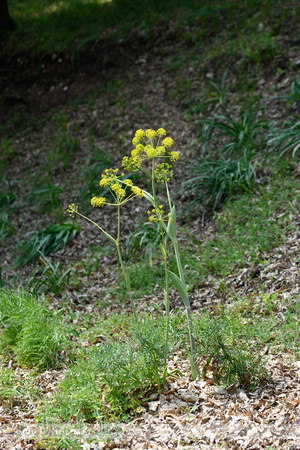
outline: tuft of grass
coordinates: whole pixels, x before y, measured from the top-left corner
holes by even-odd
[[[282,128],[276,132],[274,132],[270,136],[268,143],[269,146],[275,146],[273,153],[277,154],[279,159],[288,152],[290,152],[292,158],[295,158],[297,152],[300,148],[300,121],[296,122],[296,123],[292,122],[284,124]]]
[[[274,320],[267,322],[261,319],[245,321],[241,320],[240,315],[222,308],[213,314],[206,313],[194,321],[196,345],[196,351],[203,367],[203,371],[202,376],[206,377],[208,372],[211,372],[218,383],[222,383],[228,385],[234,382],[238,382],[240,386],[246,389],[252,389],[256,387],[258,383],[268,377],[265,367],[265,358],[260,354],[260,350],[264,342],[268,341],[272,331],[276,325]]]
[[[16,195],[12,187],[12,184],[10,180],[9,180],[5,177],[3,177],[1,181],[0,190],[0,212],[5,211],[6,211],[11,208],[11,206],[14,202],[16,199]]]
[[[74,237],[76,233],[80,231],[81,228],[73,222],[72,223],[64,222],[63,223],[50,225],[44,229],[28,233],[28,237],[17,246],[17,256],[15,262],[15,267],[21,267],[33,261],[39,257],[41,253],[46,256],[57,251],[66,245],[68,241]]]
[[[201,159],[194,161],[194,168],[191,177],[183,183],[182,190],[188,197],[188,208],[191,213],[200,207],[203,211],[203,215],[208,209],[214,211],[224,200],[233,194],[246,192],[252,190],[256,177],[256,173],[252,161],[246,157],[239,159],[231,159],[225,160],[209,159],[205,160]]]
[[[99,347],[93,347],[88,351],[82,352],[76,364],[67,371],[66,376],[60,384],[60,389],[51,404],[46,404],[47,415],[54,414],[62,420],[84,420],[90,422],[118,418],[126,418],[129,411],[136,408],[147,394],[154,390],[161,389],[165,381],[167,374],[162,373],[164,362],[171,350],[171,346],[165,347],[165,318],[156,319],[149,317],[144,317],[137,326],[132,326],[127,337],[122,336],[122,339],[109,340]]]
[[[7,212],[3,212],[1,213],[0,214],[0,242],[1,242],[7,237],[13,234],[15,230],[15,229],[10,220],[9,216]]]
[[[215,102],[215,111],[211,117],[197,122],[202,124],[201,140],[202,144],[201,157],[194,158],[190,171],[190,177],[183,183],[181,191],[189,197],[189,211],[202,208],[205,214],[206,209],[215,210],[224,200],[234,193],[247,191],[252,188],[256,179],[255,161],[262,156],[263,150],[266,145],[264,134],[267,127],[267,122],[263,113],[255,101],[237,114],[226,104],[229,86],[225,83],[226,73],[224,73],[220,87],[214,83],[210,83],[213,90],[213,95],[209,101]]]
[[[17,291],[12,291],[2,288],[0,291],[0,322],[3,329],[0,337],[1,347],[5,352],[13,352],[19,364],[30,366],[36,366],[41,370],[50,367],[57,367],[61,362],[61,358],[60,354],[66,342],[66,338],[64,328],[55,313],[49,310],[45,302],[38,302],[36,298],[30,293]]]
[[[44,170],[49,174],[53,175],[59,172],[61,172],[68,168],[70,165],[75,152],[80,149],[80,141],[76,138],[67,130],[61,129],[49,143],[49,148],[46,154],[45,153]]]
[[[158,223],[155,227],[153,223],[147,222],[142,222],[135,231],[130,234],[126,240],[124,255],[124,260],[129,261],[138,253],[141,258],[149,260],[151,265],[154,256],[158,248],[161,241],[161,236],[159,224]]]
[[[29,279],[27,283],[27,287],[32,289],[33,293],[36,295],[41,292],[47,293],[52,292],[56,295],[58,295],[64,290],[70,279],[71,270],[69,267],[67,270],[63,271],[61,263],[59,262],[55,264],[48,258],[41,254],[39,259],[42,267],[38,270],[38,274],[36,273]]]
[[[61,187],[53,185],[49,183],[48,184],[39,186],[35,188],[30,192],[22,197],[20,200],[21,206],[32,207],[36,208],[39,214],[43,214],[60,206],[59,195],[63,190]]]

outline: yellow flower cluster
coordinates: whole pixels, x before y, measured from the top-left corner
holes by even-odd
[[[131,188],[131,192],[132,191],[134,195],[139,196],[141,198],[142,198],[144,194],[143,195],[143,191],[139,188],[140,187],[134,186]]]
[[[94,207],[103,207],[105,204],[106,203],[106,199],[103,197],[97,198],[99,197],[95,196],[91,199],[91,205]]]
[[[162,163],[158,165],[154,172],[155,177],[157,182],[162,183],[168,182],[169,180],[173,178],[173,174],[172,167],[170,164],[164,163]]]
[[[125,176],[124,173],[118,175],[119,169],[106,169],[104,174],[101,175],[101,179],[99,183],[101,187],[107,187],[110,191],[115,200],[116,204],[120,205],[128,201],[137,196],[141,198],[143,197],[143,191],[138,187],[133,185],[133,181],[130,179],[121,179]],[[111,203],[107,203],[106,199],[104,197],[100,197],[94,196],[91,200],[91,205],[94,207],[102,207],[106,204],[112,205]],[[131,193],[127,194],[126,190],[129,186],[131,189]]]
[[[70,215],[70,216],[74,218],[76,213],[77,213],[78,209],[78,208],[74,203],[69,205],[69,209],[67,211]]]
[[[173,139],[169,137],[165,137],[160,143],[162,137],[166,135],[166,132],[162,127],[157,130],[149,129],[145,131],[141,129],[137,130],[133,139],[132,142],[135,147],[131,152],[131,157],[124,157],[122,163],[123,168],[129,171],[135,171],[139,170],[142,164],[143,160],[152,159],[159,157],[169,158],[173,162],[178,160],[179,154],[174,151],[168,154],[167,151],[173,144]],[[150,144],[146,143],[146,138],[150,139]]]
[[[154,222],[156,223],[160,221],[167,221],[170,219],[172,222],[171,212],[169,213],[165,216],[162,214],[164,214],[163,207],[162,205],[159,205],[159,207],[155,209],[155,208],[150,211],[148,209],[149,220],[150,222]]]
[[[99,183],[101,187],[109,187],[118,181],[118,173],[119,169],[106,169],[104,174],[101,175],[102,178]]]

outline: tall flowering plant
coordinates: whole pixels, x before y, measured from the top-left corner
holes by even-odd
[[[190,363],[193,375],[196,379],[197,373],[195,361],[195,343],[191,310],[181,262],[176,227],[176,209],[171,200],[168,183],[173,177],[172,163],[176,162],[179,158],[178,152],[170,150],[173,144],[173,139],[166,136],[166,132],[162,127],[156,131],[149,129],[145,131],[141,129],[137,130],[132,141],[134,147],[130,155],[123,158],[122,165],[123,169],[129,172],[141,171],[151,180],[152,192],[150,193],[134,185],[131,179],[125,177],[124,173],[119,173],[119,169],[107,169],[101,177],[100,187],[108,188],[114,199],[114,203],[108,203],[105,197],[93,197],[91,201],[92,207],[101,207],[108,205],[117,207],[118,225],[117,238],[113,237],[95,222],[81,214],[75,204],[70,205],[68,211],[73,216],[77,214],[94,224],[116,245],[120,264],[132,306],[135,321],[138,321],[137,315],[132,296],[129,274],[122,259],[120,248],[120,224],[121,219],[120,212],[121,206],[137,197],[146,198],[151,205],[148,211],[149,221],[159,223],[161,235],[161,242],[160,246],[165,268],[165,287],[164,292],[166,316],[166,345],[168,341],[170,307],[169,294],[169,281],[171,280],[182,298],[186,309],[191,349]],[[178,275],[168,270],[168,251],[170,242],[174,250],[178,271]],[[156,190],[156,182],[164,185],[169,203],[164,207],[158,200]]]

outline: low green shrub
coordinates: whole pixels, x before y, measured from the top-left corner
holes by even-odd
[[[66,334],[62,322],[58,320],[58,315],[51,311],[47,306],[46,301],[39,301],[31,294],[27,292],[16,291],[12,291],[2,288],[0,291],[0,323],[2,327],[2,332],[0,336],[0,346],[4,352],[13,352],[16,358],[19,363],[28,366],[35,366],[41,369],[58,366],[61,362],[62,358],[60,353],[66,345]]]
[[[196,345],[196,351],[200,359],[203,366],[203,374],[204,378],[208,372],[212,372],[216,381],[228,385],[234,382],[238,382],[243,388],[250,389],[254,387],[262,380],[268,377],[265,367],[266,360],[260,353],[262,343],[268,339],[274,326],[274,321],[269,322],[260,320],[241,320],[241,316],[225,310],[222,308],[214,314],[207,312],[194,321]]]

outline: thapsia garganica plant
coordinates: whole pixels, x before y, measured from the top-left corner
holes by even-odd
[[[182,298],[186,308],[191,348],[191,367],[193,375],[196,379],[197,373],[195,361],[195,341],[194,337],[191,310],[182,267],[176,230],[176,209],[171,200],[168,183],[173,176],[172,166],[170,163],[178,160],[179,154],[175,151],[170,151],[174,139],[166,137],[166,132],[162,127],[155,131],[149,128],[146,132],[141,129],[137,130],[132,142],[135,148],[131,152],[131,156],[124,156],[122,163],[123,169],[132,172],[141,171],[150,178],[152,186],[152,194],[133,185],[133,181],[125,177],[124,173],[119,174],[119,169],[106,169],[100,181],[100,186],[109,189],[114,199],[114,203],[108,203],[105,197],[93,197],[91,201],[92,207],[102,207],[106,205],[117,206],[118,225],[117,238],[113,237],[99,225],[79,212],[78,207],[73,204],[69,205],[68,211],[73,217],[77,214],[95,225],[116,245],[120,264],[132,306],[135,321],[138,322],[136,311],[132,296],[129,274],[122,259],[120,248],[120,238],[121,206],[136,197],[148,199],[153,208],[148,213],[150,222],[154,222],[160,224],[161,240],[160,246],[164,262],[165,272],[165,306],[167,322],[166,329],[166,345],[168,341],[169,319],[170,306],[169,297],[169,278],[172,281]],[[158,200],[156,192],[156,183],[164,184],[167,195],[169,213],[165,213],[163,207]],[[175,254],[179,276],[168,270],[168,245],[171,240]],[[152,164],[150,169],[144,167],[144,162],[150,160]]]

